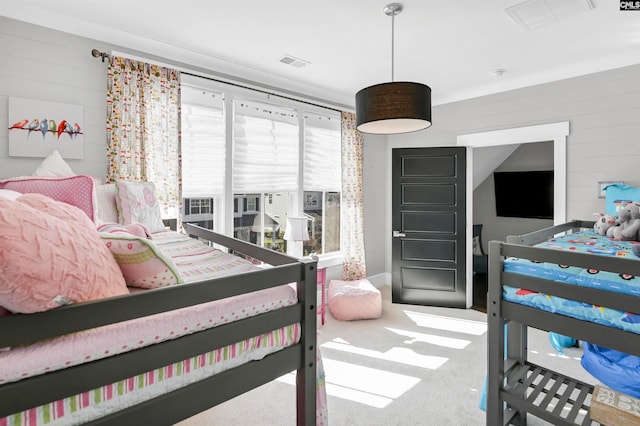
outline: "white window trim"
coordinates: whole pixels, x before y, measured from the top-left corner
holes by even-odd
[[[214,208],[220,210],[220,219],[224,223],[218,228],[226,235],[234,235],[234,219],[241,217],[245,214],[258,214],[259,210],[252,211],[250,210],[244,211],[244,204],[241,197],[234,196],[233,175],[233,155],[226,155],[225,162],[225,181],[224,194],[221,201],[223,205],[228,206],[223,212],[214,201]],[[274,95],[251,89],[209,80],[207,84],[207,88],[224,93],[225,128],[233,130],[233,103],[235,98],[242,98],[254,100],[259,102],[274,103]],[[300,148],[299,152],[300,158],[299,165],[301,172],[299,176],[299,187],[295,192],[281,190],[274,188],[268,193],[286,192],[289,194],[289,212],[293,215],[300,215],[303,211],[303,177],[302,170],[304,166],[304,127],[300,124],[299,131]],[[277,105],[294,109],[298,112],[298,122],[304,121],[305,114],[315,114],[326,116],[329,108],[318,106],[301,101],[276,96]],[[233,131],[226,131],[225,136],[226,153],[232,153],[234,144]],[[339,258],[341,263],[342,255],[340,251],[319,255],[328,259]],[[233,208],[234,198],[239,198],[237,213]],[[267,207],[263,205],[261,209]]]

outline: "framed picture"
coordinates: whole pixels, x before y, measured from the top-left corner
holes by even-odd
[[[83,119],[83,109],[81,105],[76,105],[36,100],[10,97],[8,103],[8,130],[9,156],[20,157],[46,157],[56,149],[63,158],[76,159],[82,159],[84,154]]]
[[[599,181],[598,183],[599,193],[598,198],[602,198],[602,199],[606,198],[606,192],[604,188],[605,188],[609,185],[616,184],[624,184],[624,182],[622,181]]]

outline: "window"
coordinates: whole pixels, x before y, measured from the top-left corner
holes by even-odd
[[[304,160],[304,214],[310,218],[309,240],[304,243],[303,248],[304,254],[333,252],[340,250],[340,206],[341,174],[336,172],[336,162],[341,160],[341,137],[340,120],[333,117],[317,115],[308,115],[305,119]]]
[[[202,215],[211,214],[213,210],[213,198],[191,198],[185,200],[185,212],[188,212],[184,215]]]
[[[260,196],[258,195],[251,195],[244,199],[245,200],[244,205],[245,203],[245,208],[244,210],[246,213],[250,213],[254,214],[258,212],[259,208],[259,200]]]
[[[185,218],[210,209],[208,213],[213,216],[214,229],[241,239],[294,255],[303,255],[301,243],[299,252],[291,252],[293,245],[284,240],[287,218],[304,216],[308,218],[310,240],[304,242],[304,254],[338,251],[340,236],[340,116],[338,112],[293,101],[265,95],[261,93],[196,77],[183,75],[183,185]]]
[[[183,198],[183,214],[182,218],[183,222],[192,223],[210,229],[214,229],[214,217],[213,213],[214,209],[214,198]]]
[[[290,202],[294,200],[298,187],[299,165],[299,136],[297,111],[291,109],[249,99],[234,99],[233,178],[234,197],[241,191],[247,192],[259,191],[245,198],[245,215],[234,220],[234,235],[241,238],[281,252],[287,252],[286,244],[282,238],[286,224],[286,217],[294,210]],[[251,229],[249,233],[246,230],[249,221]]]
[[[183,82],[181,87],[182,109],[181,133],[183,212],[183,222],[196,223],[211,229],[220,230],[224,216],[222,208],[215,209],[215,205],[221,206],[224,193],[225,179],[224,169],[225,161],[225,150],[224,108],[222,93]]]

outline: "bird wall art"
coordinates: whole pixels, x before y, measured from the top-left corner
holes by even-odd
[[[37,100],[9,97],[9,104],[8,130],[9,142],[9,155],[20,157],[45,157],[56,149],[64,158],[82,159],[84,152],[83,106]]]
[[[56,125],[56,120],[44,118],[42,119],[35,118],[31,120],[23,119],[9,126],[9,131],[16,130],[28,130],[27,137],[29,137],[33,131],[41,133],[42,137],[45,138],[50,132],[56,139],[60,139],[61,135],[66,134],[73,140],[78,135],[83,134],[79,123],[72,124],[67,120],[61,120],[59,124]]]

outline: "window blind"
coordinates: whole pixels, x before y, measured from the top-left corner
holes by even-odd
[[[294,191],[298,190],[299,135],[297,113],[293,110],[259,102],[236,99],[234,103],[234,122],[233,187],[234,193]]]
[[[182,188],[183,198],[210,197],[220,196],[224,193],[225,177],[225,138],[223,104],[222,94],[201,88],[189,86],[183,84],[181,89],[182,103]]]
[[[305,191],[341,191],[341,125],[339,116],[306,115],[305,120],[304,151],[304,164],[303,185]]]

